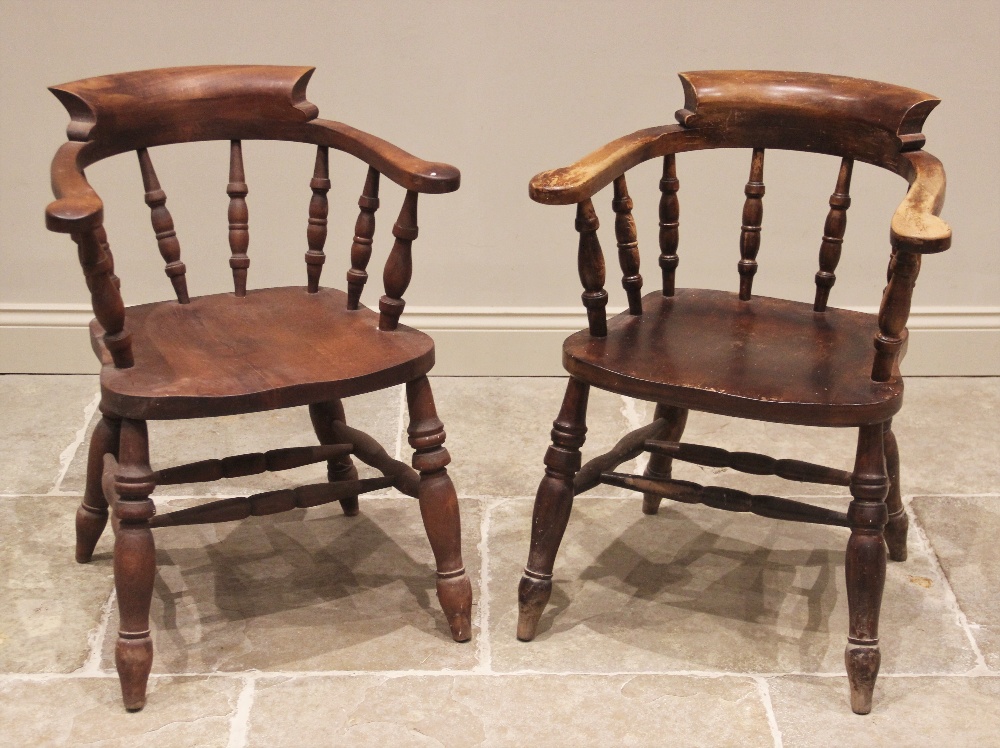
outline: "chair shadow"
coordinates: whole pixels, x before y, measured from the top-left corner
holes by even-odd
[[[839,540],[813,525],[804,530],[816,534],[810,549],[806,538],[795,549],[780,548],[782,536],[790,534],[788,523],[774,523],[753,541],[743,539],[748,533],[737,525],[746,518],[733,514],[722,531],[708,531],[666,503],[656,517],[640,516],[606,546],[576,578],[560,585],[558,570],[552,598],[539,624],[539,635],[568,631],[584,623],[600,635],[662,654],[662,637],[644,637],[636,631],[638,611],[630,602],[618,611],[582,617],[583,613],[565,615],[575,596],[565,588],[591,583],[641,602],[642,625],[651,628],[665,628],[689,615],[705,616],[704,637],[709,639],[713,625],[732,632],[736,638],[744,636],[749,627],[761,626],[762,636],[747,640],[747,647],[797,647],[802,669],[817,669],[824,658],[811,634],[830,632],[830,617],[838,601],[837,574],[843,575],[846,532],[840,550],[833,547]],[[789,619],[788,609],[804,605],[806,622],[801,623],[802,614],[795,615],[795,632],[777,625]],[[724,534],[728,528],[737,528],[733,534]],[[699,511],[718,512],[702,506]],[[637,506],[628,500],[628,509]]]
[[[428,544],[425,559],[415,558],[366,514],[363,500],[360,516],[344,517],[338,505],[244,520],[232,525],[205,525],[163,529],[157,532],[157,568],[152,615],[156,651],[170,662],[170,671],[230,669],[218,661],[234,656],[242,663],[241,652],[214,652],[212,638],[217,637],[221,647],[233,647],[233,628],[243,655],[267,647],[267,669],[279,669],[287,662],[308,660],[329,653],[333,638],[315,634],[336,626],[341,646],[357,646],[407,627],[431,632],[444,643],[452,643],[450,632],[436,599],[433,558]],[[400,500],[401,510],[412,512],[420,524],[417,506]],[[399,588],[386,600],[390,586]],[[193,640],[192,628],[201,629]],[[379,599],[389,605],[379,609]],[[420,529],[420,541],[427,543]]]

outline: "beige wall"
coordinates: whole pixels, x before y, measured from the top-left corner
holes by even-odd
[[[538,206],[527,199],[527,180],[536,172],[573,161],[611,138],[643,127],[670,122],[683,100],[676,71],[709,68],[768,68],[830,72],[889,81],[929,91],[945,100],[925,126],[929,146],[949,170],[949,193],[944,215],[956,232],[953,251],[927,260],[915,294],[911,373],[1000,373],[1000,295],[998,165],[1000,3],[992,2],[546,2],[184,2],[0,0],[0,253],[0,370],[92,370],[81,325],[88,296],[68,238],[45,232],[41,212],[49,199],[47,163],[63,138],[66,114],[44,86],[98,74],[161,66],[216,63],[312,64],[317,67],[308,95],[323,115],[373,132],[424,158],[452,162],[464,172],[459,193],[423,199],[408,313],[437,332],[443,373],[541,373],[558,371],[558,343],[567,328],[581,325],[572,208]],[[763,243],[755,291],[804,300],[810,298],[826,204],[836,176],[835,158],[775,152],[768,160]],[[735,288],[739,224],[748,153],[684,154],[678,158],[682,209],[680,284]],[[312,154],[308,147],[254,145],[246,146],[251,222],[251,287],[302,282],[306,208]],[[193,294],[229,289],[225,215],[226,147],[214,143],[156,149],[153,155],[175,219]],[[92,167],[87,174],[106,202],[107,221],[127,304],[167,297],[171,292],[152,238],[135,160],[124,156]],[[906,185],[893,175],[859,165],[834,304],[877,305],[888,251],[888,220]],[[343,156],[333,162],[332,222],[324,280],[341,286],[364,167]],[[647,164],[630,175],[648,290],[656,281],[657,164]],[[367,301],[374,304],[401,190],[385,188]],[[614,267],[613,224],[609,193],[596,198],[609,269]],[[613,305],[625,303],[616,272],[608,272]]]

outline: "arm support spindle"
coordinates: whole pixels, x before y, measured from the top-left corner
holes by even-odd
[[[386,331],[395,330],[405,305],[402,296],[409,284],[412,274],[411,245],[418,234],[417,217],[417,192],[407,191],[404,202],[392,231],[395,241],[385,266],[383,275],[385,294],[381,297],[379,305],[380,310],[379,329]]]
[[[846,215],[851,202],[849,194],[854,160],[845,157],[842,161],[835,190],[829,201],[830,209],[826,220],[819,258],[820,268],[815,277],[816,288],[814,311],[823,313],[826,309],[830,291],[836,280],[835,271],[840,259],[844,233],[846,228]]]
[[[675,154],[667,154],[664,158],[662,177],[659,184],[661,195],[659,206],[659,238],[660,252],[659,263],[662,274],[662,292],[665,297],[673,297],[675,290],[675,271],[679,263],[677,252],[679,243],[679,202],[677,196],[679,182],[676,176]]]
[[[614,198],[612,204],[616,217],[615,227],[620,266],[623,274],[622,284],[627,296],[630,314],[642,315],[641,290],[643,280],[639,272],[640,266],[640,255],[638,247],[636,226],[632,213],[633,203],[628,193],[625,175],[620,175],[614,182]]]
[[[740,278],[739,298],[747,302],[751,297],[753,278],[757,271],[756,257],[760,246],[760,238],[763,210],[762,199],[766,189],[763,183],[764,149],[755,148],[753,152],[750,176],[745,188],[746,198],[743,211],[740,245],[741,257],[738,267]]]
[[[607,336],[606,309],[608,295],[604,288],[605,278],[605,261],[597,234],[599,222],[591,200],[588,198],[578,204],[575,226],[580,235],[578,254],[578,267],[580,278],[585,290],[582,296],[583,303],[587,310],[590,334],[596,337]]]
[[[229,240],[231,251],[230,265],[232,269],[236,296],[241,297],[246,296],[247,271],[250,261],[247,253],[249,241],[247,204],[245,199],[248,191],[245,179],[241,145],[241,141],[234,139],[231,143],[229,184],[227,190],[230,200],[228,212],[229,228]]]

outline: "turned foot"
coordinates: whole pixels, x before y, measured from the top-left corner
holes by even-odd
[[[845,661],[850,689],[850,699],[852,711],[860,715],[865,715],[871,712],[874,688],[879,670],[881,657],[878,646],[848,644],[845,650]]]
[[[442,578],[440,574],[436,584],[438,598],[447,620],[454,640],[458,642],[465,642],[471,639],[471,624],[472,590],[470,579],[463,569],[457,576]]]
[[[109,515],[108,505],[103,487],[105,454],[117,455],[120,425],[120,421],[104,415],[95,428],[90,441],[88,456],[86,482],[84,498],[76,514],[76,543],[75,558],[78,563],[87,563],[91,560],[95,547],[107,524]]]
[[[521,580],[518,592],[519,612],[517,628],[517,638],[522,641],[531,641],[536,635],[538,623],[551,595],[552,589],[552,583],[551,579],[544,580],[524,575]]]
[[[909,521],[905,510],[901,510],[898,514],[890,514],[884,532],[885,540],[890,560],[898,562],[906,561],[908,555],[907,548],[907,538]]]
[[[76,538],[75,560],[82,564],[90,562],[96,545],[108,522],[109,512],[107,508],[95,508],[82,503],[77,511],[75,520]]]
[[[125,708],[130,711],[139,711],[146,705],[146,690],[153,659],[153,646],[151,638],[148,633],[144,636],[125,638],[125,635],[120,635],[115,647],[115,660]]]

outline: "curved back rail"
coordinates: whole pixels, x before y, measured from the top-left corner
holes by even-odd
[[[103,225],[103,203],[87,182],[84,170],[94,162],[131,150],[137,151],[145,193],[158,246],[179,304],[189,303],[185,265],[180,259],[180,243],[148,150],[154,146],[208,140],[230,141],[228,222],[232,269],[236,296],[245,296],[249,262],[249,217],[242,147],[243,140],[280,140],[310,144],[317,147],[308,214],[306,265],[308,292],[318,292],[327,230],[329,178],[328,151],[331,147],[354,156],[369,164],[351,255],[348,308],[357,310],[370,256],[380,174],[408,190],[393,233],[396,241],[387,263],[379,326],[386,331],[396,329],[411,271],[410,247],[417,234],[416,217],[417,193],[446,193],[458,189],[461,174],[451,165],[421,160],[378,138],[337,122],[318,119],[318,109],[304,97],[313,67],[252,66],[203,66],[132,72],[87,79],[50,88],[69,111],[68,141],[57,152],[50,169],[55,200],[46,208],[46,225],[49,230],[71,234],[78,247],[95,314],[105,333],[105,342],[117,368],[132,366],[131,344],[124,330],[125,309]]]
[[[893,171],[907,179],[910,187],[891,222],[892,260],[878,318],[872,378],[880,382],[892,378],[903,346],[912,290],[919,270],[920,255],[947,250],[951,241],[951,229],[938,217],[944,201],[945,175],[939,160],[921,150],[925,140],[920,128],[939,99],[913,89],[840,76],[772,71],[705,71],[679,74],[685,93],[685,107],[677,112],[678,124],[644,129],[609,143],[573,165],[537,174],[528,186],[531,199],[544,204],[577,204],[577,230],[581,232],[579,265],[592,336],[606,336],[603,254],[596,236],[597,218],[591,199],[595,193],[613,182],[619,255],[631,314],[642,314],[641,301],[636,301],[639,260],[632,206],[623,175],[634,166],[656,157],[664,158],[659,209],[659,244],[664,296],[673,296],[678,258],[679,208],[675,153],[720,148],[748,148],[753,150],[740,238],[740,300],[750,301],[760,242],[764,195],[763,168],[766,149],[798,150],[840,156],[841,163],[820,245],[814,311],[825,312],[841,251],[850,201],[850,182],[856,160]]]

